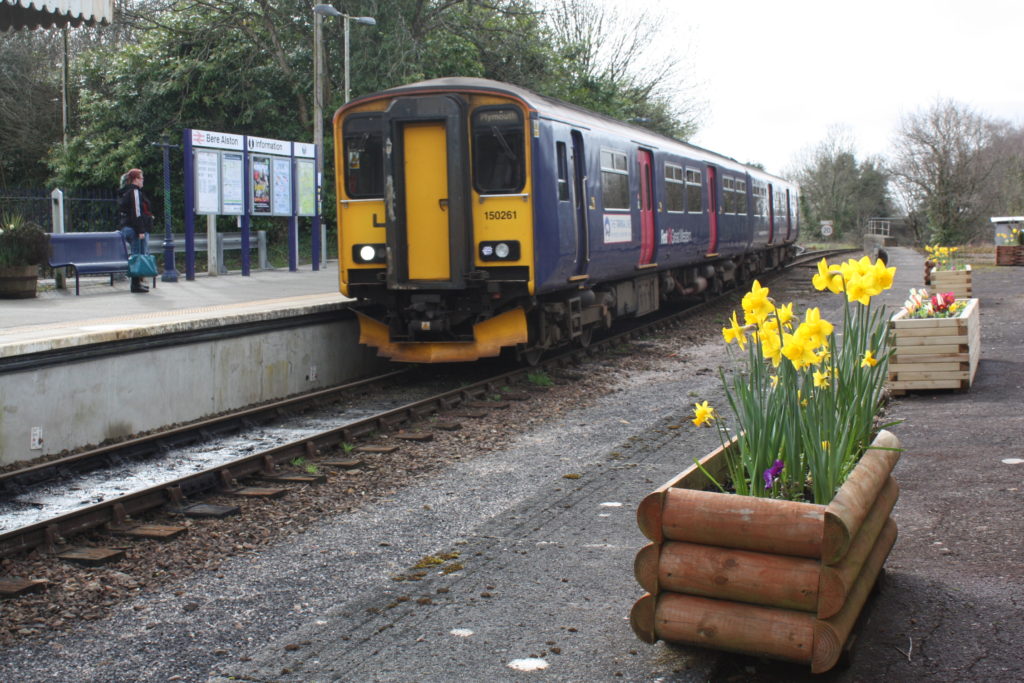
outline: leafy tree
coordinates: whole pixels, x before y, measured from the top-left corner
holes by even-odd
[[[42,184],[48,173],[44,160],[52,144],[61,139],[62,129],[60,67],[62,59],[60,33],[52,31],[0,33],[0,187],[10,186],[27,187]]]

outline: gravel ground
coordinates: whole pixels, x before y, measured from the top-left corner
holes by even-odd
[[[403,444],[395,454],[360,456],[366,463],[354,471],[329,471],[326,485],[296,488],[278,501],[214,499],[242,507],[242,515],[217,521],[156,517],[146,521],[188,524],[189,534],[172,542],[126,541],[127,559],[106,567],[84,568],[36,556],[2,562],[2,575],[47,579],[51,587],[42,593],[2,603],[0,678],[13,681],[292,680],[412,681],[529,680],[543,675],[556,680],[793,680],[803,672],[750,658],[724,657],[696,649],[644,644],[633,636],[624,618],[641,591],[630,574],[633,555],[646,543],[632,521],[636,504],[645,494],[717,444],[717,435],[688,423],[693,401],[721,402],[716,368],[728,362],[718,332],[734,303],[725,303],[690,320],[685,328],[631,343],[555,376],[555,385],[482,420],[459,418],[461,431],[434,431],[434,442]],[[890,629],[866,644],[871,665],[828,677],[839,680],[923,680],[1004,680],[985,673],[1008,670],[996,656],[965,677],[941,676],[942,666],[898,668],[899,661],[920,658],[920,648],[905,656],[903,609],[926,625],[930,611],[921,598],[906,604],[925,585],[931,603],[945,610],[932,632],[963,642],[950,573],[932,574],[919,554],[928,551],[915,522],[910,543],[901,538],[895,551],[897,594],[884,589],[878,609]],[[770,285],[779,300],[826,307],[836,299],[807,291],[808,271]],[[1008,598],[1018,613],[1001,613],[1003,642],[1021,637],[1019,582]],[[973,607],[974,631],[992,632],[979,616],[985,606]],[[935,637],[929,646],[935,660],[944,641]],[[88,541],[109,546],[110,538],[97,535]],[[1006,585],[995,580],[985,596]],[[906,544],[915,549],[909,558],[900,553]],[[378,442],[399,442],[386,434]]]

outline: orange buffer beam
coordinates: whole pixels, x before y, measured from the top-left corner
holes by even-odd
[[[528,341],[528,331],[525,313],[522,309],[517,308],[474,325],[474,342],[391,342],[388,326],[357,312],[360,325],[360,343],[377,348],[379,356],[399,362],[421,363],[464,362],[499,355],[503,347],[513,346]]]

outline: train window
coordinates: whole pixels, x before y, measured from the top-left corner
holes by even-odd
[[[475,110],[472,118],[473,136],[473,167],[475,187],[481,193],[514,193],[522,191],[525,181],[524,133],[521,113],[513,107],[486,107]]]
[[[683,178],[683,170],[681,167],[665,163],[665,170],[666,194],[667,212],[683,212],[685,209],[684,199],[685,191],[685,186]]]
[[[735,196],[734,187],[734,179],[730,177],[723,177],[723,210],[725,214],[735,214],[736,212],[734,196]]]
[[[685,177],[686,179],[686,208],[689,213],[703,213],[702,198],[702,182],[701,171],[695,169],[687,168]]]
[[[602,201],[605,209],[630,209],[629,190],[629,180],[627,166],[627,158],[624,153],[602,150],[600,155],[601,163],[602,187]]]
[[[361,132],[346,135],[344,139],[345,155],[345,187],[349,198],[383,198],[383,184],[384,178],[383,163],[384,157],[383,153],[382,134],[375,132]]]
[[[557,171],[558,197],[559,201],[567,201],[570,199],[569,190],[567,155],[567,148],[564,142],[556,142],[557,160]]]
[[[754,189],[754,199],[755,201],[754,210],[756,216],[763,217],[767,216],[767,186],[760,184],[755,184]]]
[[[746,215],[748,211],[747,210],[746,180],[735,179],[735,212],[740,215]]]

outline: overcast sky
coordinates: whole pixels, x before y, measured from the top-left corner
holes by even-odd
[[[902,115],[923,111],[942,98],[964,103],[980,114],[1024,125],[1024,0],[781,0],[757,2],[750,0],[600,0],[628,13],[641,6],[663,14],[667,22],[659,44],[675,44],[686,51],[698,97],[706,101],[704,123],[692,142],[746,162],[761,162],[770,172],[781,173],[795,164],[797,155],[825,139],[831,126],[845,125],[854,138],[858,158],[885,154]]]

